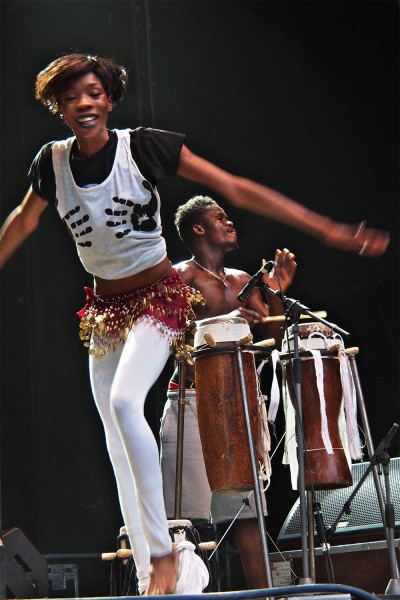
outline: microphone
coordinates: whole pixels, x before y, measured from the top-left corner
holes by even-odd
[[[274,261],[269,261],[264,265],[262,266],[256,274],[252,276],[243,288],[237,297],[240,302],[244,302],[248,297],[253,290],[257,285],[262,277],[264,273],[272,271],[275,265]]]

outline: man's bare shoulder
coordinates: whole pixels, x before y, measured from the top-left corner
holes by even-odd
[[[242,270],[231,268],[225,268],[225,270],[226,274],[235,278],[236,279],[244,280],[248,280],[251,276],[246,272]]]
[[[190,260],[186,260],[175,264],[173,266],[178,272],[184,282],[188,284],[192,283],[195,276],[195,270]]]

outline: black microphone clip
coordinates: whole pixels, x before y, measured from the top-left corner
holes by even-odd
[[[259,287],[261,280],[262,282],[262,277],[264,273],[272,271],[275,266],[275,261],[268,261],[261,267],[257,273],[253,275],[245,285],[237,297],[240,302],[244,302],[249,296],[255,287]]]

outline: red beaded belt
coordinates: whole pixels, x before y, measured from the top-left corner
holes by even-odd
[[[178,350],[185,344],[185,328],[193,323],[195,315],[191,305],[203,300],[201,294],[183,282],[176,269],[172,269],[160,279],[148,286],[121,293],[97,296],[91,288],[85,286],[86,298],[86,306],[77,313],[81,320],[80,325],[80,338],[89,349],[89,353],[99,358],[107,353],[110,348],[114,349],[118,343],[125,341],[134,324],[143,319],[151,320]]]

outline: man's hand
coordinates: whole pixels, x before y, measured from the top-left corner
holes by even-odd
[[[258,323],[265,322],[267,318],[263,316],[257,312],[243,307],[240,307],[225,315],[224,316],[228,318],[237,317],[241,318],[246,319],[250,327],[252,327]]]
[[[297,269],[297,264],[295,261],[295,255],[286,248],[282,249],[284,250],[277,249],[275,255],[275,269],[271,276],[264,274],[265,281],[272,289],[277,290],[281,288],[284,293],[291,284]]]

